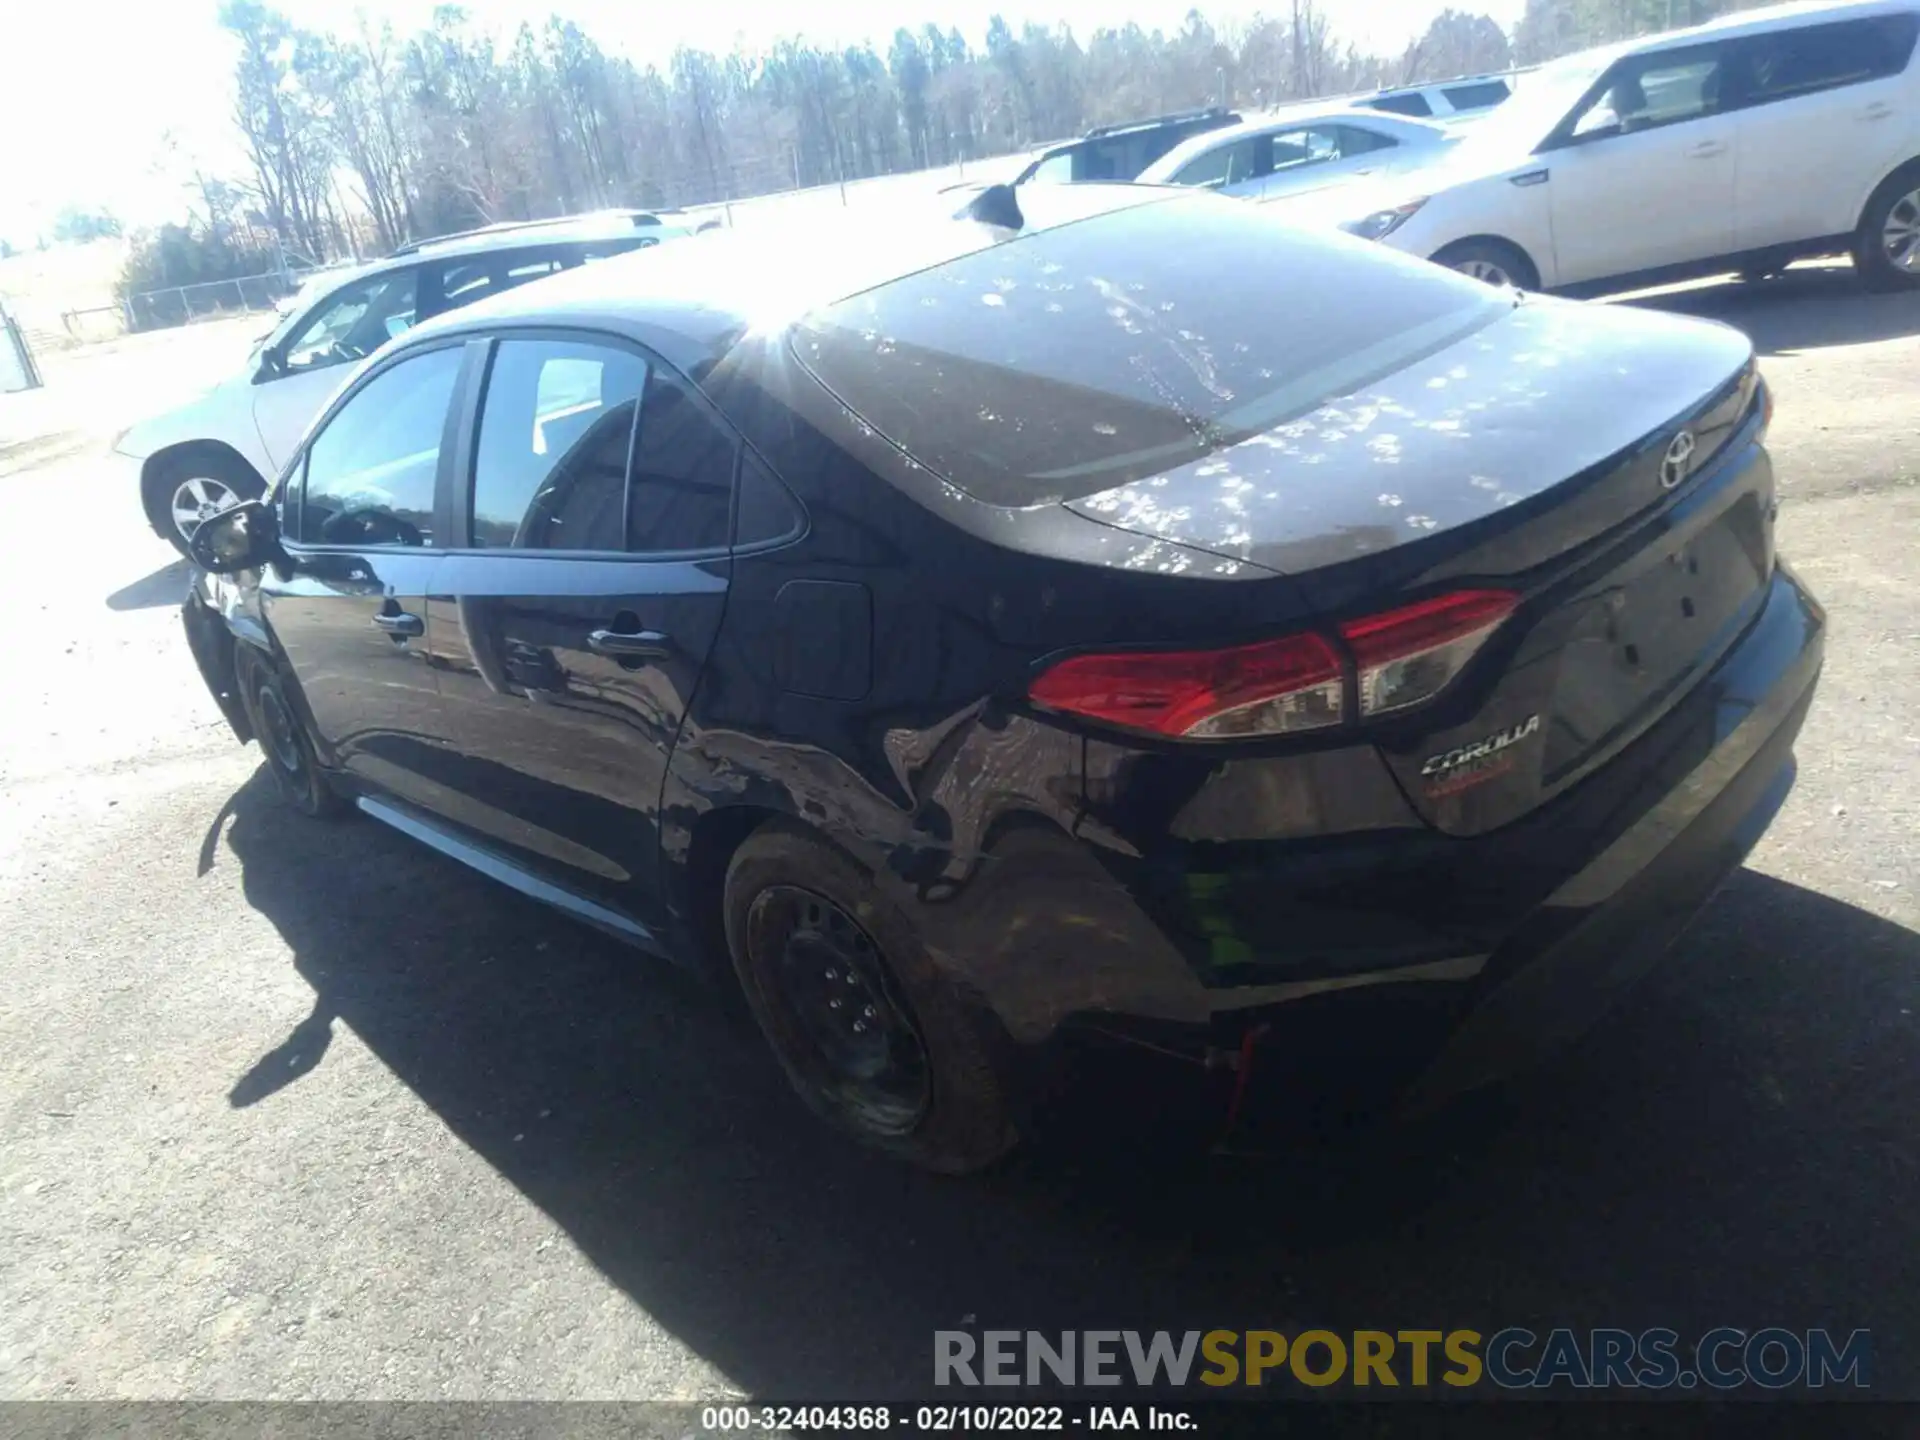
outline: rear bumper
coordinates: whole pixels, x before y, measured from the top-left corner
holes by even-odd
[[[1824,651],[1825,612],[1783,565],[1748,631],[1686,698],[1613,764],[1543,812],[1503,832],[1449,844],[1481,854],[1496,886],[1502,866],[1565,850],[1570,830],[1584,860],[1477,948],[1460,932],[1454,953],[1409,964],[1403,949],[1332,976],[1244,986],[1207,985],[1190,969],[1191,985],[1172,995],[1159,962],[1150,1005],[1085,1008],[1065,1019],[1071,1024],[1194,1050],[1233,1043],[1253,1025],[1268,1026],[1275,1050],[1395,1072],[1395,1089],[1411,1081],[1410,1102],[1425,1106],[1523,1067],[1577,1034],[1649,969],[1766,829],[1792,786],[1792,745],[1810,706]],[[1285,874],[1269,871],[1277,897],[1284,893]]]

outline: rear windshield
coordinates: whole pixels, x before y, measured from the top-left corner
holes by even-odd
[[[1511,92],[1505,81],[1496,80],[1446,88],[1443,92],[1451,105],[1460,110],[1491,107],[1507,99]]]
[[[990,247],[816,311],[795,325],[791,343],[800,360],[859,416],[923,464],[976,498],[998,506],[1028,506],[1074,499],[1167,470],[1257,435],[1428,355],[1501,314],[1512,302],[1484,284],[1345,236],[1290,228],[1257,205],[1198,195],[1145,204]]]
[[[1416,92],[1397,95],[1385,96],[1362,102],[1368,108],[1416,118],[1430,118],[1433,113],[1431,106],[1425,97]]]

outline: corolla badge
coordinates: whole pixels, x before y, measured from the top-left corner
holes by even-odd
[[[1670,443],[1660,466],[1660,480],[1663,489],[1670,490],[1679,485],[1686,477],[1697,446],[1696,438],[1691,431],[1681,430]]]
[[[1450,795],[1492,779],[1511,770],[1516,757],[1511,752],[1514,747],[1540,730],[1541,716],[1536,713],[1509,727],[1472,742],[1429,757],[1423,763],[1420,774],[1427,783],[1430,798]]]

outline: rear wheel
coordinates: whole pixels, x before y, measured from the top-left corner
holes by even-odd
[[[266,487],[258,474],[244,462],[216,452],[189,452],[179,457],[166,459],[155,466],[147,484],[145,500],[149,518],[156,531],[183,555],[191,554],[188,548],[193,534],[204,522],[240,503],[263,495]]]
[[[1906,167],[1884,182],[1865,207],[1852,249],[1855,267],[1870,290],[1887,291],[1920,287],[1920,162]]]
[[[288,688],[288,681],[273,662],[244,645],[236,659],[236,678],[240,694],[277,792],[292,807],[313,818],[334,818],[346,812],[346,804],[331,787],[319,765],[309,737]]]
[[[1538,270],[1523,252],[1506,242],[1489,239],[1475,239],[1446,247],[1431,258],[1436,262],[1491,285],[1532,290],[1539,287]]]
[[[934,968],[904,914],[878,891],[872,877],[835,849],[805,832],[776,821],[743,841],[728,869],[723,904],[728,948],[748,1006],[798,1094],[817,1114],[867,1144],[932,1170],[956,1174],[980,1169],[1006,1154],[1017,1138],[1009,1113],[1007,1085],[993,1057],[994,1029]]]

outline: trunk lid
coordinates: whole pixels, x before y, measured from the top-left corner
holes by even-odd
[[[1438,702],[1378,730],[1380,749],[1418,811],[1448,834],[1478,834],[1515,819],[1592,772],[1660,716],[1733,640],[1756,606],[1771,566],[1772,473],[1759,446],[1731,444],[1754,403],[1750,345],[1737,331],[1629,309],[1530,299],[1499,320],[1400,370],[1249,439],[1163,474],[1070,502],[1081,515],[1293,576],[1315,609],[1334,617],[1373,612],[1454,586],[1501,585],[1527,598]]]

